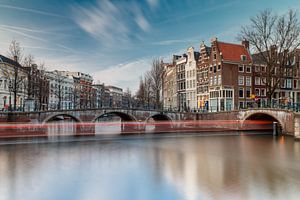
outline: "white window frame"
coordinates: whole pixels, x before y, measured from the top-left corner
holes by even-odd
[[[246,76],[246,86],[251,86],[252,83],[251,76]]]
[[[256,76],[255,79],[255,85],[261,85],[261,78]]]
[[[260,88],[255,88],[255,94],[256,96],[260,96]],[[258,92],[259,93],[256,92],[257,90]]]
[[[245,94],[245,92],[243,87],[239,87],[238,90],[238,94],[239,98],[244,98],[245,96],[244,92]],[[243,94],[244,95],[240,96],[240,89],[244,90],[243,91],[242,95]]]
[[[238,76],[238,85],[243,86],[244,84],[244,76]]]
[[[244,71],[244,65],[238,65],[238,72],[245,72]],[[240,71],[240,67],[242,67],[242,70]]]
[[[266,89],[265,88],[261,88],[260,92],[261,96],[266,96]],[[264,92],[263,93],[263,91],[264,91]]]
[[[246,65],[246,71],[245,69],[246,73],[247,73],[251,73],[252,71],[251,66],[250,65]],[[248,72],[247,69],[250,69],[250,71]]]

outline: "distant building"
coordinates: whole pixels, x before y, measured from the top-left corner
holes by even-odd
[[[203,41],[200,46],[200,53],[197,64],[197,106],[198,110],[204,112],[208,111],[209,107],[209,88],[208,90],[209,84],[209,79],[208,75],[209,69],[209,63],[211,48],[207,46],[206,46]]]
[[[164,109],[169,110],[177,110],[177,86],[176,73],[176,69],[175,62],[172,63],[164,65],[163,86],[163,101]]]
[[[48,71],[45,73],[48,78],[49,82],[49,88],[50,92],[49,93],[49,109],[52,110],[58,110],[73,109],[74,107],[74,98],[73,94],[74,90],[74,82],[73,77],[69,76],[68,77],[65,73],[58,71]]]
[[[105,88],[109,91],[110,99],[110,107],[117,108],[123,107],[122,106],[122,101],[123,89],[115,86],[105,86]]]
[[[104,84],[96,84],[92,85],[92,86],[95,91],[95,108],[100,108],[104,107],[105,103],[104,102],[105,96],[104,98],[105,94],[105,88]]]
[[[16,109],[19,110],[23,110],[25,105],[25,101],[28,97],[26,88],[28,80],[27,71],[17,62],[16,61],[17,59],[13,60],[6,57],[2,55],[0,55],[0,109],[5,111],[10,109],[9,108],[9,107],[13,108],[14,106],[14,90],[17,91],[16,102]],[[18,73],[17,79],[15,79],[15,67]],[[15,84],[15,80],[17,81],[17,84]]]
[[[188,55],[184,54],[180,56],[173,56],[173,61],[176,68],[176,84],[177,94],[176,92],[177,100],[177,106],[176,106],[179,111],[184,111],[187,109],[186,98],[186,76],[185,67],[187,60],[187,56]]]
[[[94,92],[95,92],[92,87],[93,81],[93,77],[90,75],[85,73],[79,72],[75,72],[65,71],[64,73],[69,76],[71,76],[79,81],[79,85],[80,89],[79,94],[80,92],[79,99],[79,106],[76,106],[82,109],[83,108],[91,108],[94,106],[95,96]]]
[[[268,76],[268,72],[270,70],[264,61],[263,56],[266,56],[267,52],[263,52],[264,55],[260,54],[252,54],[253,64],[253,84],[256,102],[259,107],[264,107],[267,103],[267,78],[270,77],[272,85],[276,84],[274,78],[278,78],[279,82],[272,96],[272,100],[271,104],[274,106],[294,105],[295,103],[299,108],[300,98],[300,49],[296,49],[294,52],[290,53],[289,58],[284,66],[275,66],[271,76]],[[269,50],[274,52],[270,55],[282,56],[277,54],[275,45]]]
[[[251,94],[253,94],[252,81],[252,60],[249,51],[249,46],[248,42],[244,41],[243,44],[236,44],[221,42],[216,39],[218,38],[213,38],[211,42],[211,50],[209,62],[209,71],[208,75],[209,81],[209,110],[213,112],[218,111],[227,111],[235,109],[244,108],[245,105],[250,106],[253,100],[251,100]]]
[[[199,56],[199,52],[194,51],[194,47],[189,47],[187,50],[187,61],[185,65],[185,69],[186,89],[186,101],[187,109],[191,111],[192,110],[197,110],[197,64]]]

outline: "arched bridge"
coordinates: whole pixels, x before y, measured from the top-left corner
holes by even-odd
[[[175,121],[180,120],[238,120],[241,122],[248,119],[257,120],[266,120],[277,121],[281,126],[284,133],[296,135],[300,132],[300,116],[291,111],[275,109],[262,109],[240,110],[227,112],[209,113],[189,113],[166,111],[149,110],[127,109],[120,109],[102,108],[100,109],[76,110],[45,111],[33,112],[15,112],[11,113],[5,112],[0,112],[0,121],[5,122],[7,121],[33,123],[45,123],[53,119],[58,116],[66,116],[73,119],[78,122],[94,122],[99,118],[109,114],[113,114],[119,116],[124,121],[136,121],[145,122],[151,118],[158,121],[163,120]]]

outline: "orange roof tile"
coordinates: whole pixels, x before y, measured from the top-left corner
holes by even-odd
[[[222,42],[217,42],[218,48],[220,52],[222,52],[223,59],[229,61],[233,61],[240,62],[241,60],[241,55],[246,55],[247,59],[247,61],[251,61],[251,59],[250,55],[248,51],[243,45],[237,44],[228,43]]]

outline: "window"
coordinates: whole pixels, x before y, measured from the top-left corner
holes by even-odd
[[[214,61],[216,58],[216,54],[214,54]]]
[[[214,85],[217,85],[217,76],[214,76]]]
[[[266,66],[262,66],[261,69],[262,72],[266,72]]]
[[[248,76],[246,78],[246,86],[251,86],[251,78],[252,77]]]
[[[260,66],[255,66],[255,72],[260,72]]]
[[[246,66],[246,71],[247,73],[251,73],[251,66]]]
[[[261,96],[266,96],[266,90],[263,88],[261,88]]]
[[[246,55],[241,55],[241,59],[242,61],[246,61],[247,59]]]
[[[262,77],[261,80],[261,85],[265,85],[266,83],[266,77]]]
[[[221,75],[218,75],[218,85],[221,85]]]
[[[290,79],[286,79],[286,88],[287,88],[291,89],[292,87],[292,80]]]
[[[246,97],[249,98],[250,98],[251,94],[251,88],[247,87],[246,90]]]
[[[261,80],[260,77],[255,77],[255,85],[260,85]]]
[[[244,89],[243,88],[239,88],[239,97],[242,98],[244,97]]]
[[[216,65],[214,65],[213,70],[215,74],[216,72]]]
[[[244,108],[244,102],[243,101],[239,101],[239,108]]]
[[[244,85],[244,76],[238,76],[238,85]]]
[[[219,71],[221,69],[221,65],[219,63],[217,70]]]
[[[297,80],[295,80],[293,81],[293,87],[294,89],[297,89]],[[1,84],[0,84],[1,87]],[[0,80],[1,81],[1,80]],[[1,82],[0,82],[1,83]]]
[[[256,96],[260,96],[260,89],[259,88],[255,88],[255,94]]]
[[[212,67],[209,67],[209,71],[212,72]]]
[[[210,85],[214,84],[213,83],[213,79],[214,78],[210,77]]]
[[[239,72],[244,72],[244,66],[243,65],[240,65],[238,66]]]

